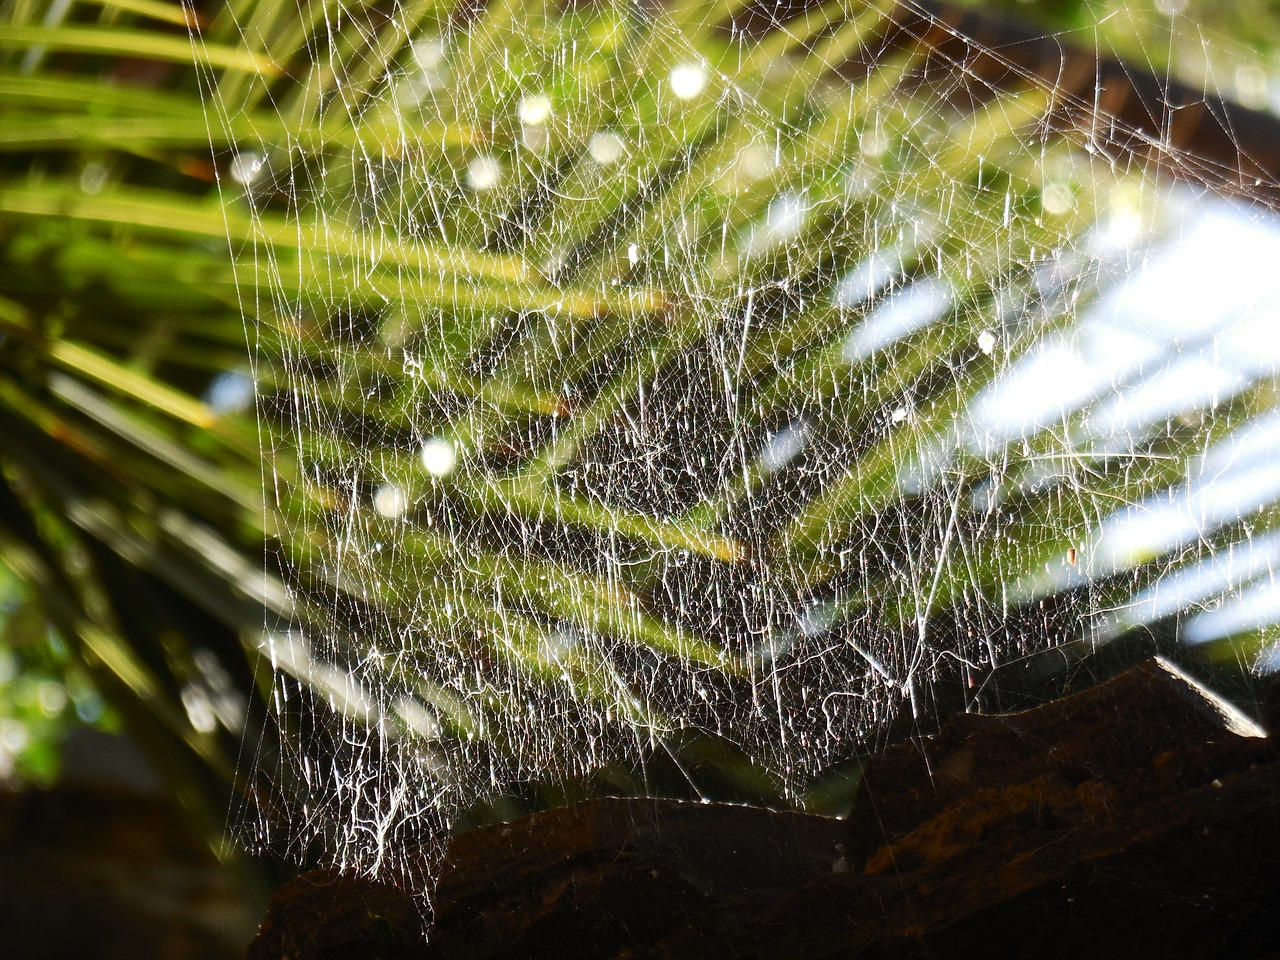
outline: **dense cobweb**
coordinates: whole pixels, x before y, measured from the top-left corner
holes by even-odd
[[[267,4],[240,27],[245,43],[278,59],[283,77],[211,90],[211,115],[232,126],[240,107],[269,101],[284,126],[224,159],[227,215],[252,217],[256,243],[235,253],[252,332],[270,516],[294,614],[263,634],[282,755],[255,759],[271,788],[254,817],[255,841],[421,886],[435,845],[458,815],[533,784],[670,792],[672,770],[692,794],[805,800],[825,769],[882,744],[901,719],[1000,706],[998,678],[1021,666],[1032,679],[1143,628],[1191,645],[1218,641],[1250,669],[1274,657],[1280,416],[1276,410],[1280,235],[1251,178],[1158,130],[1147,133],[1121,117],[1118,73],[1053,40],[1005,48],[989,23],[982,42],[916,3],[843,1],[799,7],[637,3],[344,6],[327,0],[294,10]]]

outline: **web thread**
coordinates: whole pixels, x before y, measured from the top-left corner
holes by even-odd
[[[999,707],[1000,677],[1032,681],[1141,630],[1267,669],[1274,652],[1278,414],[1273,410],[1280,339],[1271,329],[1280,288],[1268,280],[1280,242],[1246,151],[1230,162],[1180,144],[1176,119],[1150,132],[1122,116],[1100,62],[1050,38],[1025,49],[910,1],[785,6],[616,3],[447,7],[401,0],[387,5],[264,5],[238,26],[245,45],[276,57],[283,75],[253,84],[208,77],[211,122],[234,128],[239,111],[269,103],[281,125],[221,159],[227,217],[251,220],[253,242],[234,252],[254,349],[273,564],[283,570],[293,614],[262,635],[280,752],[252,761],[264,788],[245,817],[250,842],[428,891],[443,836],[510,796],[620,790],[815,804],[825,771],[944,711]]]

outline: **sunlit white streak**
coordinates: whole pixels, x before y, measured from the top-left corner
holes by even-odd
[[[1089,536],[1083,551],[1087,559],[1077,567],[1052,568],[1015,586],[1014,593],[1018,599],[1032,599],[1136,566],[1191,543],[1220,526],[1250,514],[1280,497],[1280,417],[1273,415],[1248,426],[1215,445],[1202,457],[1193,481],[1112,513]]]
[[[1212,709],[1219,715],[1228,731],[1242,737],[1264,738],[1268,736],[1267,731],[1260,725],[1237,707],[1214,692],[1189,675],[1175,664],[1162,657],[1156,657],[1156,664],[1181,681],[1193,691],[1203,698]]]
[[[1215,404],[1237,393],[1252,382],[1205,359],[1192,357],[1135,384],[1089,415],[1083,428],[1071,430],[1063,447],[1075,461],[1095,461],[1128,453],[1145,438],[1157,431],[1176,415]],[[1047,457],[1036,461],[1008,487],[1034,491],[1062,474],[1063,458]]]
[[[1277,622],[1280,618],[1280,587],[1273,578],[1268,577],[1258,584],[1249,584],[1235,599],[1228,601],[1216,610],[1202,612],[1191,619],[1181,633],[1181,639],[1190,644],[1199,644],[1227,637]]]
[[[746,255],[758,255],[776,247],[784,245],[801,233],[809,215],[809,205],[804,196],[797,193],[784,193],[775,198],[768,206],[763,223],[751,230],[746,246]]]
[[[845,360],[851,363],[860,361],[906,336],[930,325],[948,312],[952,301],[952,291],[946,283],[932,276],[916,282],[891,295],[871,312],[849,336],[844,345],[842,353]]]
[[[1253,419],[1210,447],[1200,459],[1197,474],[1201,476],[1216,476],[1232,470],[1249,469],[1259,464],[1275,464],[1280,461],[1280,409],[1276,409],[1263,416]]]
[[[328,693],[332,707],[347,716],[367,723],[373,723],[378,713],[373,695],[349,672],[334,665],[313,661],[307,679],[310,684]]]
[[[1196,356],[1178,362],[1120,394],[1091,413],[1086,420],[1089,438],[1104,441],[1128,438],[1130,448],[1134,441],[1148,434],[1154,426],[1181,413],[1215,404],[1237,392],[1251,381],[1205,357]]]
[[[62,24],[72,6],[72,0],[53,0],[45,12],[42,23],[46,27],[54,27]],[[27,50],[23,58],[20,69],[24,75],[32,73],[39,66],[48,49],[43,44],[32,44]]]
[[[1272,642],[1259,654],[1254,669],[1263,674],[1268,674],[1280,671],[1280,642]]]
[[[797,617],[797,627],[801,635],[807,638],[813,638],[821,636],[834,625],[840,621],[841,614],[839,605],[831,600],[810,606]]]
[[[833,295],[837,306],[846,309],[859,308],[881,292],[901,274],[903,263],[902,253],[895,249],[880,249],[872,252],[852,269],[838,282]]]
[[[1273,571],[1280,567],[1280,530],[1235,543],[1221,552],[1193,565],[1182,568],[1132,597],[1117,614],[1109,618],[1095,630],[1094,643],[1106,642],[1138,626],[1148,625],[1221,595],[1264,573]]]
[[[1152,260],[1122,289],[1120,307],[1137,326],[1145,326],[1151,334],[1173,340],[1223,330],[1230,323],[1253,315],[1264,301],[1274,302],[1277,291],[1276,263],[1280,257],[1280,231],[1266,223],[1253,222],[1231,203],[1211,203],[1183,238]]]
[[[209,733],[217,728],[217,719],[207,694],[203,689],[193,684],[188,684],[182,689],[181,700],[189,722],[195,730],[201,733]]]
[[[971,405],[971,429],[964,445],[977,454],[987,455],[997,451],[1012,440],[1029,436],[1062,419],[1098,392],[1100,388],[1111,381],[1111,371],[1086,359],[1075,346],[1065,339],[1046,341],[1036,353],[1024,359],[1010,376],[983,391]]]
[[[1280,261],[1280,232],[1249,221],[1232,206],[1213,203],[1181,241],[1150,257],[1130,279],[1103,294],[1082,314],[1073,333],[1046,341],[976,398],[971,407],[972,432],[964,444],[975,453],[989,456],[1011,441],[1026,438],[1054,425],[1083,405],[1188,341],[1203,341],[1206,350],[1215,349],[1224,371],[1213,375],[1224,383],[1230,381],[1235,366],[1251,371],[1269,370],[1280,355],[1280,338],[1272,312],[1280,296],[1274,265]],[[1123,415],[1119,407],[1135,400],[1118,400],[1104,416],[1135,423],[1142,417],[1137,407]],[[1152,396],[1148,418],[1160,412],[1162,400]],[[1163,401],[1173,413],[1188,406],[1170,399]],[[1160,378],[1163,387],[1174,392],[1174,378]],[[1146,397],[1137,396],[1136,403],[1147,404]]]
[[[1143,219],[1137,211],[1125,205],[1113,208],[1107,216],[1093,224],[1084,237],[1085,247],[1093,256],[1106,256],[1124,252],[1135,245],[1143,231]],[[1113,194],[1113,203],[1117,197]]]
[[[408,730],[426,739],[437,739],[441,733],[441,727],[439,721],[434,713],[413,699],[405,697],[397,701],[394,709],[396,713],[404,722]]]
[[[308,642],[305,636],[297,631],[290,630],[282,633],[269,632],[264,634],[258,648],[266,653],[275,672],[283,670],[299,678],[304,678],[309,675],[312,662]]]
[[[809,441],[810,426],[806,421],[800,420],[790,424],[771,435],[756,462],[756,468],[762,473],[768,475],[780,470],[804,450]]]
[[[378,715],[374,696],[348,671],[312,658],[306,637],[297,631],[289,631],[282,633],[266,633],[259,645],[268,654],[274,672],[283,671],[329,694],[333,707],[349,717],[369,722]]]
[[[1219,405],[1256,383],[1259,375],[1273,373],[1280,364],[1280,335],[1271,330],[1269,338],[1253,338],[1257,349],[1240,348],[1241,362],[1233,365],[1223,344],[1236,335],[1234,331],[1221,341],[1209,340],[1201,343],[1202,353],[1187,358],[1131,386],[1087,416],[1084,428],[1071,431],[1064,448],[1081,451],[1078,458],[1093,461],[1128,453],[1179,414]],[[1061,475],[1061,459],[1049,457],[1038,461],[1007,487],[1031,491]],[[1280,327],[1271,316],[1267,326]],[[1236,330],[1252,328],[1242,324]],[[1274,446],[1279,437],[1269,440]]]
[[[1223,480],[1184,492],[1171,503],[1154,498],[1114,514],[1103,523],[1093,541],[1087,566],[1089,574],[1095,577],[1108,575],[1148,561],[1190,543],[1220,526],[1259,509],[1280,496],[1280,470],[1273,466],[1231,476]]]

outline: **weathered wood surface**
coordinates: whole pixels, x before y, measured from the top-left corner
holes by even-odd
[[[1092,690],[1022,713],[996,717],[956,716],[935,737],[891,748],[869,768],[858,806],[847,822],[739,807],[642,800],[598,800],[455,837],[435,900],[436,920],[428,946],[422,943],[415,907],[407,894],[366,881],[317,871],[280,890],[249,957],[330,960],[362,958],[965,957],[1280,957],[1280,767],[1273,741],[1234,727],[1194,686],[1152,661]]]

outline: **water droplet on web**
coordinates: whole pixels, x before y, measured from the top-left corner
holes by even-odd
[[[1075,198],[1068,184],[1054,182],[1046,185],[1042,192],[1042,206],[1045,212],[1054,215],[1063,215],[1075,208]]]
[[[456,464],[456,452],[453,444],[447,439],[443,437],[433,437],[424,442],[420,450],[420,461],[424,469],[434,477],[443,477],[451,473]]]
[[[672,92],[677,99],[688,101],[694,99],[705,89],[708,80],[706,68],[702,64],[685,63],[676,66],[670,73],[669,82]]]
[[[243,186],[249,186],[257,179],[264,165],[264,159],[260,154],[250,151],[236,153],[229,166],[228,173],[233,181]]]
[[[400,487],[392,483],[384,483],[375,490],[372,500],[373,509],[382,516],[391,519],[397,519],[403,516],[407,511],[409,503],[407,495]]]
[[[484,192],[492,189],[497,186],[502,176],[503,170],[500,161],[495,157],[488,155],[482,155],[473,159],[468,166],[466,174],[466,183],[473,191]]]
[[[527,126],[540,126],[544,124],[550,119],[552,111],[552,104],[550,98],[542,94],[524,96],[520,102],[518,110],[518,115],[521,123]]]
[[[601,166],[608,166],[621,158],[625,150],[625,143],[621,136],[616,133],[605,131],[594,133],[588,144],[588,153],[594,161]]]

